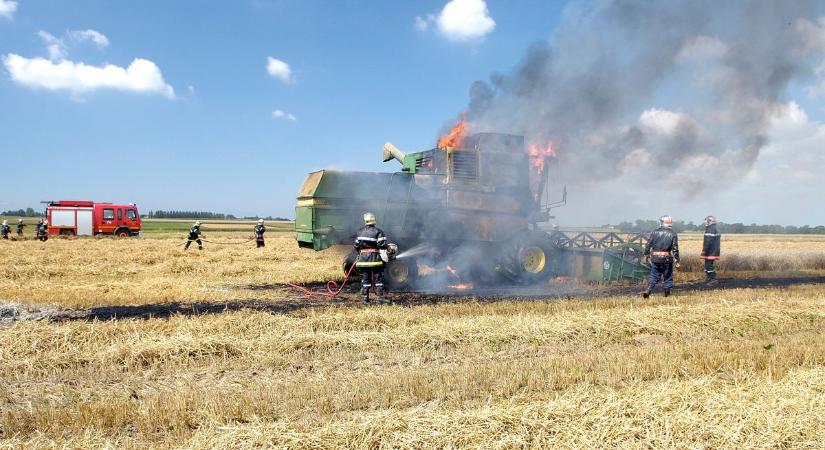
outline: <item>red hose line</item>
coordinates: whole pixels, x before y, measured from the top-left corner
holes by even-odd
[[[333,298],[339,295],[345,286],[348,280],[350,275],[356,266],[354,261],[346,275],[344,280],[340,287],[338,285],[335,281],[331,280],[326,283],[326,288],[327,292],[320,291],[313,291],[305,287],[289,283],[286,283],[287,285],[297,289],[303,293],[307,297],[314,297]]]

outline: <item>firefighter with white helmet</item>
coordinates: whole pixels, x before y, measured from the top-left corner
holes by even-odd
[[[669,296],[673,285],[673,272],[674,264],[678,269],[680,258],[678,244],[678,235],[674,232],[672,217],[668,215],[665,215],[660,218],[660,225],[649,237],[644,253],[645,261],[650,264],[650,273],[647,291],[641,293],[643,298],[648,298],[659,281],[663,278],[664,297]]]
[[[48,240],[48,220],[45,218],[41,218],[38,223],[36,230],[36,236],[39,240],[44,242]]]
[[[710,215],[705,218],[705,229],[702,252],[700,258],[704,260],[704,267],[706,274],[706,282],[711,285],[718,283],[717,276],[714,266],[715,261],[720,258],[721,236],[717,229],[717,220],[715,216]]]
[[[264,234],[266,230],[263,219],[259,219],[257,224],[254,228],[254,231],[256,243],[256,248],[265,247],[264,238]]]
[[[203,247],[201,238],[205,236],[200,232],[201,221],[195,221],[193,225],[189,231],[188,239],[184,247],[186,251],[194,240],[198,245],[198,249],[202,251]]]
[[[361,290],[362,299],[365,303],[369,303],[369,292],[374,283],[378,303],[389,303],[384,296],[384,263],[379,252],[388,248],[387,238],[382,230],[376,226],[376,216],[370,212],[363,214],[364,226],[358,231],[354,246],[357,253],[356,266],[362,275]]]
[[[2,239],[9,239],[10,229],[10,227],[7,220],[3,220],[2,224],[2,228],[0,232],[1,234],[2,232]]]
[[[22,218],[18,219],[17,226],[17,232],[18,238],[23,238],[24,230],[24,229],[26,225],[23,220]]]

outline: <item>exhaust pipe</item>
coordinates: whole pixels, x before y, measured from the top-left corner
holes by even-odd
[[[399,149],[390,142],[386,142],[383,146],[383,151],[382,155],[384,163],[394,159],[398,160],[403,166],[406,154]]]

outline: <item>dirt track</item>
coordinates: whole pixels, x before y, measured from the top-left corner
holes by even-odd
[[[373,305],[363,305],[359,300],[357,285],[346,286],[343,292],[334,299],[305,297],[289,286],[273,284],[268,285],[242,286],[249,290],[279,290],[285,294],[282,301],[267,301],[252,299],[224,303],[210,302],[178,302],[129,306],[107,306],[75,310],[69,310],[46,307],[41,308],[12,304],[0,304],[0,324],[9,324],[19,320],[42,320],[55,321],[78,320],[101,320],[165,318],[174,315],[191,315],[214,314],[245,309],[256,310],[280,315],[308,309],[327,307],[368,307]],[[550,289],[521,287],[481,288],[470,291],[451,291],[439,293],[405,292],[395,292],[388,295],[396,305],[408,307],[426,304],[469,302],[492,302],[508,300],[539,300],[543,301],[576,298],[596,298],[618,296],[637,296],[641,288],[637,286],[586,286],[570,284],[559,284]],[[783,288],[794,285],[807,284],[825,284],[825,276],[805,276],[801,277],[779,277],[744,279],[721,279],[719,284],[710,287],[700,282],[681,284],[674,289],[674,294],[678,295],[693,291],[757,288]],[[306,286],[318,292],[323,289],[323,284]],[[654,292],[654,298],[661,295]]]

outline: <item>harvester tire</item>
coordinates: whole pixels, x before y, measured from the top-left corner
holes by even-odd
[[[405,289],[412,287],[418,277],[418,266],[415,258],[407,258],[402,260],[393,260],[385,265],[384,274],[384,280],[390,290]]]
[[[553,276],[556,269],[555,257],[557,249],[548,235],[541,232],[532,232],[523,237],[515,239],[509,247],[505,275],[513,281],[522,284],[532,284],[544,281]]]
[[[350,273],[350,269],[357,259],[357,252],[353,249],[346,254],[342,263],[342,269],[345,276]],[[354,269],[351,275],[355,276],[359,275],[358,270]]]

